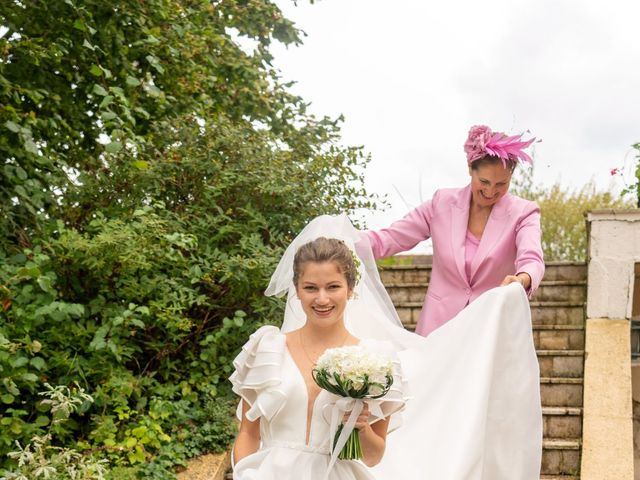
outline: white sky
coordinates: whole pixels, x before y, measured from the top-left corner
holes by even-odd
[[[344,113],[343,144],[362,145],[373,155],[365,176],[370,191],[387,195],[392,208],[365,216],[370,228],[384,227],[433,194],[437,188],[466,185],[468,176],[462,145],[471,124],[488,124],[495,130],[517,133],[527,130],[544,141],[535,145],[535,179],[548,185],[556,181],[578,188],[592,178],[600,188],[621,188],[620,180],[612,180],[609,169],[626,165],[630,170],[634,156],[630,144],[640,141],[640,0],[459,0],[439,1],[417,0],[322,0],[313,5],[301,1],[296,8],[291,0],[275,0],[287,17],[308,34],[302,47],[274,48],[275,63],[286,79],[298,82],[291,90],[310,102],[313,113],[335,117]]]

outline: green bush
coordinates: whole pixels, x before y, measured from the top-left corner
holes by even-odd
[[[592,180],[579,189],[572,189],[557,182],[549,187],[539,184],[534,184],[531,170],[520,172],[514,180],[513,194],[538,202],[541,212],[542,244],[545,261],[575,261],[582,262],[586,261],[587,243],[586,221],[585,214],[590,210],[605,208],[627,208],[632,206],[631,201],[626,201],[608,190],[598,190]]]
[[[63,448],[109,464],[108,478],[173,478],[175,466],[202,452],[225,449],[234,436],[233,398],[227,379],[232,370],[231,362],[250,333],[263,323],[277,323],[282,317],[282,302],[262,295],[283,248],[312,216],[374,207],[374,199],[363,190],[362,172],[368,160],[361,149],[340,146],[338,121],[308,115],[305,101],[290,94],[271,65],[270,42],[298,43],[300,34],[269,0],[221,2],[168,0],[96,2],[89,0],[67,0],[58,2],[3,2],[0,7],[0,23],[10,30],[0,41],[0,49],[9,61],[0,62],[0,154],[7,159],[0,178],[0,282],[0,470],[14,470],[18,464],[6,454],[37,436],[50,435],[43,453]],[[93,399],[54,424],[39,395],[46,383],[65,388],[77,382]],[[253,53],[243,52],[232,30],[257,42]]]

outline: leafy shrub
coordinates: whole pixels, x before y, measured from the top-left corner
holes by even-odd
[[[41,409],[50,411],[50,418],[43,416],[39,417],[50,420],[49,432],[42,436],[34,436],[27,445],[23,446],[16,440],[17,451],[8,452],[8,457],[17,461],[17,469],[1,472],[7,480],[29,480],[54,478],[58,480],[103,480],[107,471],[105,464],[106,460],[98,460],[69,448],[51,446],[53,427],[67,422],[71,414],[78,411],[83,405],[93,402],[92,397],[84,392],[84,389],[76,387],[72,390],[64,386],[53,387],[45,383],[46,390],[38,394],[47,398],[40,402]]]
[[[0,177],[0,307],[0,468],[15,470],[17,462],[6,455],[16,447],[50,434],[40,449],[62,449],[109,462],[108,478],[173,478],[174,467],[199,453],[227,448],[236,430],[228,379],[233,358],[250,333],[263,323],[277,323],[282,317],[282,303],[262,295],[279,256],[294,234],[313,216],[373,207],[375,199],[364,192],[362,173],[368,160],[361,149],[339,145],[339,121],[308,115],[305,101],[291,94],[271,65],[270,42],[299,43],[299,33],[271,1],[187,2],[172,0],[93,2],[85,0],[28,3],[12,1],[0,2],[0,24],[10,29],[0,42],[0,103],[0,155],[6,159]],[[65,422],[51,423],[38,394],[45,383],[68,387],[76,382],[94,399],[70,413]],[[237,40],[239,34],[257,42],[253,52],[242,51]]]
[[[532,171],[521,171],[514,181],[513,193],[520,196],[537,202],[541,211],[542,244],[545,261],[577,261],[582,262],[586,261],[587,238],[585,214],[590,210],[605,208],[622,208],[632,206],[630,202],[620,198],[611,191],[597,189],[593,181],[589,182],[579,189],[572,189],[557,182],[550,187],[533,184]]]

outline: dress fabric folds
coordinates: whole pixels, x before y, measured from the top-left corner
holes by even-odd
[[[487,291],[453,319],[426,338],[416,336],[406,343],[412,346],[398,352],[400,364],[391,394],[393,398],[384,409],[386,415],[393,414],[391,426],[400,426],[387,436],[387,446],[382,463],[371,469],[356,461],[338,461],[326,478],[326,470],[329,460],[329,412],[336,398],[323,390],[316,400],[310,428],[309,442],[306,444],[306,385],[286,347],[284,334],[274,327],[263,327],[254,334],[235,361],[236,370],[231,379],[235,391],[252,406],[247,415],[252,420],[260,417],[262,445],[258,452],[242,459],[234,468],[234,480],[324,480],[413,480],[539,480],[542,445],[542,420],[539,385],[539,369],[532,338],[530,312],[527,296],[519,283]],[[409,398],[404,406],[407,394],[404,382],[408,382]],[[376,346],[385,342],[373,341]]]
[[[374,480],[375,478],[361,462],[340,460],[329,470],[330,454],[330,422],[336,402],[341,398],[322,389],[315,401],[311,418],[308,442],[306,438],[307,432],[307,389],[302,375],[286,347],[286,336],[277,327],[265,326],[256,331],[250,338],[234,361],[235,371],[230,378],[235,392],[251,406],[246,415],[252,421],[259,418],[262,446],[257,452],[242,459],[234,465],[234,480],[316,480]],[[402,375],[399,361],[390,343],[376,340],[366,339],[359,344],[394,360],[394,379],[392,387],[384,398],[370,401],[378,406],[371,412],[378,412],[378,416],[372,415],[371,423],[395,414],[405,406],[407,384]]]
[[[533,341],[529,303],[525,291],[518,283],[487,291],[449,322],[429,335],[420,347],[400,352],[400,358],[412,395],[403,414],[404,424],[387,438],[387,448],[382,462],[371,471],[377,479],[454,480],[539,480],[542,450],[542,417],[539,378],[539,367]]]

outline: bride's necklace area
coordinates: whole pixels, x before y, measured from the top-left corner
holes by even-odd
[[[317,360],[322,353],[316,356],[315,361],[312,357],[305,346],[303,337],[302,330],[298,330],[300,344],[305,355],[310,362],[314,367],[317,363]],[[344,346],[345,342],[349,335],[349,331],[346,331],[345,335],[342,339],[338,344],[331,347],[326,348],[334,348],[340,346]]]

